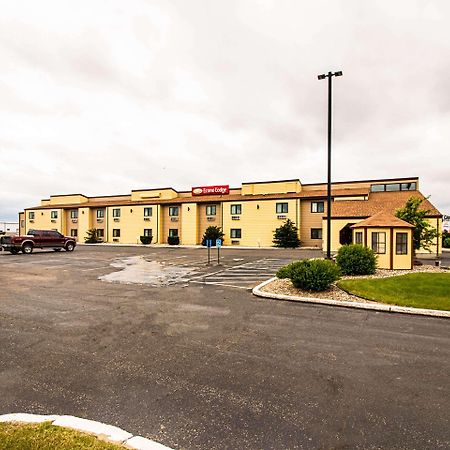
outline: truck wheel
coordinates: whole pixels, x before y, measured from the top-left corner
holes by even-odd
[[[11,248],[10,251],[10,253],[14,255],[18,254],[19,250],[16,248]]]
[[[61,248],[54,248],[53,250],[56,252],[60,252],[61,250]]]
[[[74,250],[75,246],[73,243],[70,242],[66,244],[65,249],[66,251],[71,252]]]
[[[25,254],[31,254],[33,251],[33,245],[31,244],[24,244],[22,248],[22,252]]]

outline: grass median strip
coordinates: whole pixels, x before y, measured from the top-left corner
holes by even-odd
[[[338,287],[349,293],[366,299],[388,304],[420,308],[450,311],[450,273],[417,273],[392,277],[375,279],[357,279],[343,280],[338,283]]]
[[[34,424],[29,424],[14,422],[0,423],[0,448],[10,450],[64,450],[75,449],[80,450],[84,449],[97,450],[124,450],[126,447],[101,440],[95,436],[83,433],[75,430],[53,425],[49,422]]]

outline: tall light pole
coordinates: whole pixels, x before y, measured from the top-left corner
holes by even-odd
[[[328,74],[324,74],[318,75],[318,79],[321,80],[328,78],[328,168],[327,191],[327,259],[331,259],[331,140],[332,118],[332,77],[334,76],[338,77],[343,75],[342,71],[338,71],[336,72],[328,72]]]

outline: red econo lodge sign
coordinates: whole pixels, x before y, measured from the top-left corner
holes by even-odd
[[[211,195],[225,195],[229,194],[229,185],[216,185],[218,186],[213,186],[193,187],[192,190],[192,195],[194,196]]]

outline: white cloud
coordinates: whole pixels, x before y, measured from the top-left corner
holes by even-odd
[[[170,1],[94,1],[78,3],[24,0],[4,3],[0,22],[0,153],[2,162],[0,219],[13,219],[18,211],[54,193],[82,192],[89,195],[127,193],[132,189],[169,184],[181,190],[195,185],[219,182],[239,186],[242,181],[299,177],[304,182],[323,182],[326,174],[326,83],[317,81],[317,74],[330,70],[344,70],[344,76],[334,82],[334,112],[333,175],[339,180],[420,175],[422,189],[443,212],[449,214],[447,160],[449,136],[448,57],[450,46],[450,30],[447,25],[450,7],[446,1],[326,1],[311,2],[290,0]]]

